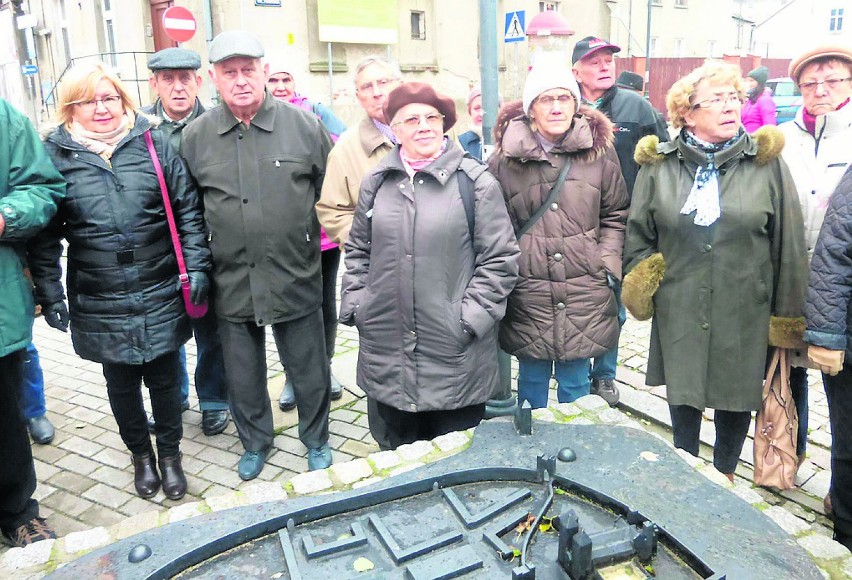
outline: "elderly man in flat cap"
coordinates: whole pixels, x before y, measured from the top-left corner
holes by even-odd
[[[214,298],[228,379],[228,394],[235,423],[245,451],[238,465],[238,475],[245,480],[257,478],[273,445],[273,425],[271,405],[267,389],[267,368],[265,352],[265,326],[271,327],[282,364],[294,387],[299,418],[299,436],[307,450],[308,466],[310,470],[328,468],[332,459],[328,441],[328,418],[330,399],[330,373],[325,351],[321,306],[320,229],[314,206],[320,194],[332,141],[317,116],[277,100],[265,90],[269,66],[261,62],[265,49],[255,37],[245,31],[227,31],[218,35],[209,46],[210,75],[223,101],[184,129],[181,151],[202,195],[214,264]]]
[[[168,137],[173,147],[179,151],[182,132],[186,125],[206,111],[197,96],[203,79],[198,73],[201,63],[200,56],[194,51],[182,48],[174,47],[158,51],[149,58],[148,66],[152,74],[149,80],[150,86],[159,96],[151,106],[143,108],[144,112],[155,115],[162,120],[159,127]],[[229,423],[229,410],[226,379],[221,342],[219,338],[215,313],[211,308],[203,318],[191,319],[197,350],[197,363],[194,375],[196,391],[202,416],[202,431],[207,437],[222,433]],[[188,409],[189,379],[186,369],[186,348],[181,348],[180,353],[183,369],[181,392],[183,409]],[[149,428],[153,433],[154,427],[153,418],[149,418]]]
[[[852,96],[852,47],[837,45],[822,45],[806,51],[790,62],[788,74],[801,90],[803,104],[792,121],[778,125],[786,140],[782,156],[789,167],[797,190],[804,218],[808,256],[812,257],[830,200],[842,177],[852,161],[852,108],[849,104]],[[791,368],[790,383],[799,418],[799,433],[797,448],[800,464],[805,460],[808,420],[808,389],[807,370],[803,365]],[[835,455],[838,440],[849,435],[840,433],[841,425],[833,418],[831,397],[829,406]],[[852,494],[846,489],[840,492],[846,494],[847,541],[852,534]],[[832,484],[832,491],[824,499],[826,514],[832,512],[832,494],[839,492]],[[820,344],[809,347],[819,356],[831,352]],[[830,378],[824,377],[826,395],[831,391]],[[852,444],[848,440],[845,444],[848,465],[852,465],[848,457]],[[793,357],[793,363],[807,364],[802,357]]]

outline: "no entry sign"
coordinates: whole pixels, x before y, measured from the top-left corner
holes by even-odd
[[[180,6],[173,6],[164,11],[162,18],[164,30],[168,37],[177,42],[185,42],[190,40],[195,34],[197,25],[194,17],[188,9]]]

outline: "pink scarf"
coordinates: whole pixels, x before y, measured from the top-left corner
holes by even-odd
[[[407,156],[400,148],[400,157],[404,167],[409,176],[412,177],[416,172],[421,170],[428,166],[444,153],[448,144],[448,138],[444,137],[441,148],[434,156],[423,159],[414,159]]]

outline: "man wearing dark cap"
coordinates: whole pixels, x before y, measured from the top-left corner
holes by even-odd
[[[195,52],[184,48],[172,47],[158,51],[149,58],[148,66],[152,73],[149,83],[158,96],[154,104],[142,109],[145,113],[157,115],[162,121],[159,127],[169,138],[171,145],[179,151],[182,132],[185,127],[205,110],[197,96],[203,79],[197,72],[201,65],[200,56]],[[197,362],[194,379],[202,417],[202,431],[207,437],[222,433],[229,423],[227,388],[221,341],[218,336],[216,317],[212,307],[204,317],[191,320],[197,348]],[[189,381],[186,369],[185,347],[180,350],[183,367],[181,394],[184,408],[188,408]],[[149,429],[154,430],[153,418],[149,418]]]
[[[181,151],[202,195],[214,264],[214,298],[228,379],[228,394],[234,421],[245,451],[237,467],[242,480],[257,478],[274,443],[272,412],[267,386],[265,327],[270,325],[284,370],[293,381],[299,418],[299,437],[308,449],[308,466],[310,470],[328,468],[332,459],[328,441],[330,379],[321,311],[320,240],[319,224],[314,207],[322,187],[331,140],[317,116],[279,101],[265,90],[269,67],[261,61],[265,49],[254,36],[241,30],[221,32],[209,45],[210,75],[223,101],[184,129]]]
[[[578,41],[574,48],[572,58],[574,75],[579,85],[583,102],[603,112],[615,124],[615,148],[630,196],[639,168],[633,157],[636,145],[641,138],[647,135],[657,135],[661,141],[668,141],[668,134],[665,125],[659,121],[655,111],[649,102],[632,90],[623,90],[616,85],[614,55],[622,49],[604,40],[591,35]],[[601,357],[595,358],[590,375],[592,380],[591,393],[602,397],[613,407],[619,401],[619,391],[615,385],[618,345]],[[627,313],[621,305],[618,319],[623,323]]]

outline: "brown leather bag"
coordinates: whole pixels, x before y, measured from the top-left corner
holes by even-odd
[[[789,380],[790,371],[789,354],[787,349],[775,348],[767,370],[763,391],[763,402],[757,414],[754,436],[754,483],[761,486],[782,489],[794,488],[794,480],[798,465],[796,447],[798,420]]]

